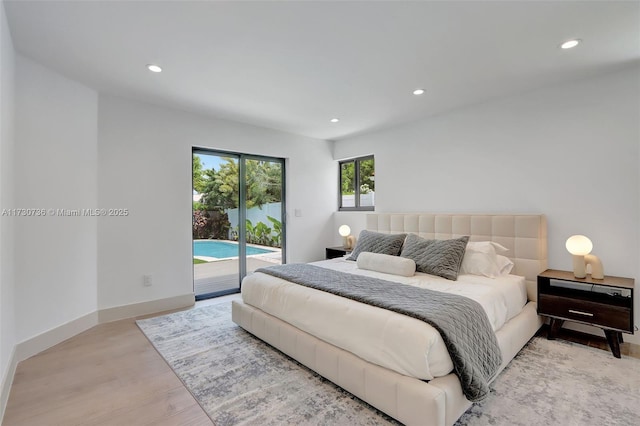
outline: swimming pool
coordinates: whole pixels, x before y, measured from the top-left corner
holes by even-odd
[[[212,257],[220,259],[222,258],[239,257],[239,246],[240,245],[224,241],[216,240],[209,240],[205,241],[193,241],[193,256],[200,256]],[[246,246],[246,252],[247,256],[252,255],[268,253],[274,252],[272,250],[248,246]]]

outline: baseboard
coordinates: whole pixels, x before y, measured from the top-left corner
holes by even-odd
[[[62,342],[101,323],[107,322],[165,311],[189,307],[195,305],[195,295],[191,293],[174,297],[127,305],[95,311],[22,342],[14,346],[6,371],[2,379],[0,391],[0,424],[3,418],[18,363]]]
[[[16,353],[15,346],[13,347],[9,361],[6,371],[2,378],[0,393],[0,425],[4,417],[5,412],[8,401],[11,388],[15,374],[18,362],[15,355]]]
[[[576,331],[588,334],[599,336],[604,338],[605,337],[604,333],[602,329],[597,327],[584,324],[570,322],[566,320],[562,327],[565,328]],[[625,342],[628,342],[633,344],[640,345],[640,333],[636,331],[633,335],[629,334],[623,333],[623,338]]]
[[[0,392],[0,424],[3,419],[18,363],[62,342],[76,335],[93,327],[98,324],[98,316],[96,311],[91,313],[40,334],[34,337],[17,344],[13,348],[6,372],[2,380]]]
[[[27,340],[17,344],[14,349],[13,356],[16,364],[20,362],[95,326],[101,323],[169,310],[193,306],[195,302],[195,295],[191,293],[185,295],[122,306],[95,311],[62,325],[47,331]]]
[[[183,295],[162,299],[103,309],[98,311],[98,319],[99,323],[109,322],[129,318],[165,311],[189,307],[195,305],[195,297],[194,293],[190,293]]]
[[[62,342],[97,325],[98,323],[98,315],[95,311],[81,317],[42,333],[34,337],[17,344],[15,348],[15,358],[20,362]]]
[[[623,334],[623,338],[625,342],[628,342],[633,344],[640,345],[640,334],[636,331],[633,335],[627,334]]]

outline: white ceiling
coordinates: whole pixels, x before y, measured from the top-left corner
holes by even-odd
[[[495,98],[609,72],[640,61],[640,2],[549,1],[330,2],[96,1],[4,1],[15,50],[103,93],[109,93],[322,139],[336,140]],[[560,50],[558,44],[573,37],[584,40],[576,49]],[[151,74],[144,65],[156,62],[165,70],[160,74]],[[411,95],[414,88],[425,88],[425,95]],[[338,124],[328,122],[333,117],[342,119]]]

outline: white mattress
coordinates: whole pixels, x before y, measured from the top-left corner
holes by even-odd
[[[447,375],[452,371],[453,365],[440,334],[432,327],[424,322],[407,316],[299,285],[263,273],[255,273],[243,279],[242,296],[244,302],[283,320],[304,331],[373,363],[390,369],[402,374],[426,380]],[[494,331],[498,330],[510,319],[519,313],[527,302],[525,278],[511,275],[494,279],[475,275],[461,275],[454,281],[419,273],[411,277],[404,277],[358,269],[355,262],[339,258],[314,263],[314,265],[350,273],[359,274],[465,296],[477,301],[486,311]]]

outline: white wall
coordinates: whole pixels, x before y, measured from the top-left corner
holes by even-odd
[[[13,46],[4,10],[4,4],[0,1],[0,210],[13,207],[13,173],[14,139],[14,72],[15,62]],[[14,293],[15,287],[13,257],[14,219],[9,216],[0,215],[0,389],[5,389],[5,380],[9,380],[8,375],[12,353],[16,342],[15,331]],[[0,399],[0,420],[2,415],[4,401]]]
[[[191,220],[192,193],[191,150],[192,146],[286,158],[286,195],[288,215],[287,234],[287,258],[290,263],[323,259],[325,246],[332,243],[332,214],[335,210],[337,193],[336,177],[337,167],[332,157],[332,143],[159,107],[115,97],[100,96],[99,106],[98,183],[99,206],[107,208],[129,208],[129,217],[101,218],[98,223],[98,301],[101,309],[192,293]],[[144,274],[152,274],[154,283],[151,287],[143,287]],[[302,210],[302,217],[293,217],[294,208]]]
[[[586,234],[594,242],[594,253],[604,262],[605,274],[640,278],[639,223],[639,192],[640,90],[638,66],[617,73],[532,92],[462,109],[392,129],[339,141],[335,145],[333,158],[338,159],[374,153],[376,161],[376,212],[387,212],[542,213],[548,216],[549,264],[551,268],[571,270],[571,258],[565,248],[565,239],[574,234]],[[356,235],[364,225],[363,214],[341,213],[334,214],[334,228],[343,223],[350,224]],[[636,324],[640,323],[640,289],[636,293]]]
[[[18,54],[16,60],[15,161],[14,165],[15,207],[22,208],[67,209],[95,208],[97,204],[96,186],[97,150],[97,114],[98,98],[96,92],[62,76]],[[95,311],[97,307],[97,232],[96,219],[89,217],[54,217],[49,214],[45,217],[20,217],[15,219],[15,286],[16,336],[19,342],[28,339]]]

